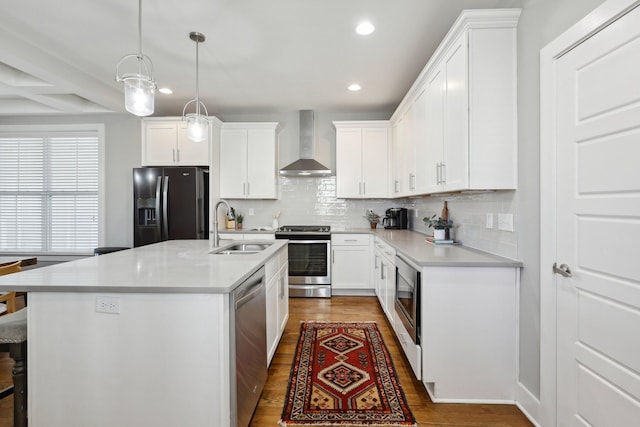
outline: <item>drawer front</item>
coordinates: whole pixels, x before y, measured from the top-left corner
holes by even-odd
[[[333,234],[331,237],[331,241],[332,245],[343,246],[367,246],[370,244],[370,240],[371,236],[367,234]]]
[[[376,238],[374,243],[376,248],[380,251],[381,255],[388,259],[390,261],[394,264],[395,264],[395,260],[396,252],[394,248],[378,238]]]

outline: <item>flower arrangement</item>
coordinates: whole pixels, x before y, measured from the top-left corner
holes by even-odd
[[[435,230],[445,230],[451,228],[453,225],[453,221],[449,219],[445,219],[441,217],[437,217],[435,214],[431,217],[426,217],[422,219],[426,226]]]
[[[378,214],[369,209],[364,217],[370,223],[371,227],[371,228],[375,228],[378,223],[380,222],[381,218],[382,217]]]

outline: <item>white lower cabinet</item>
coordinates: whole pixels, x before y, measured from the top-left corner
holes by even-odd
[[[267,365],[270,364],[283,333],[289,315],[288,296],[288,252],[286,246],[268,261],[265,267],[266,295]]]
[[[397,338],[400,343],[404,353],[417,379],[421,379],[422,375],[422,350],[421,345],[415,343],[405,327],[397,312],[392,307],[393,324],[393,328]]]
[[[393,326],[395,321],[394,316],[395,286],[396,288],[395,256],[396,254],[394,249],[379,238],[374,238],[375,253],[374,258],[375,262],[373,272],[374,276],[373,281],[376,293],[381,306],[389,322]]]
[[[422,272],[421,295],[421,324],[422,380],[433,402],[514,403],[517,377],[516,362],[517,299],[519,268],[509,267],[423,267]]]
[[[374,286],[371,282],[370,277],[371,255],[371,236],[368,234],[333,234],[331,238],[332,252],[331,256],[332,270],[331,278],[332,284],[332,293],[341,294],[361,294],[365,291],[369,291],[374,290]]]
[[[514,403],[517,377],[516,365],[517,351],[517,298],[519,286],[519,267],[469,267],[437,266],[421,267],[419,343],[414,342],[395,310],[396,277],[395,272],[395,248],[376,236],[373,243],[374,253],[370,269],[372,276],[372,284],[379,302],[417,379],[421,379],[433,402],[502,403]],[[345,262],[353,271],[356,267]]]

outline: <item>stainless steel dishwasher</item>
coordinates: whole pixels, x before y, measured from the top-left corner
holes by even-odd
[[[231,358],[232,372],[236,372],[235,379],[232,383],[232,408],[236,409],[231,413],[235,415],[235,427],[247,427],[259,400],[266,381],[268,372],[267,363],[266,320],[266,297],[263,266],[258,271],[248,278],[237,288],[232,293],[231,304],[235,315],[231,316],[233,323],[230,328],[232,336],[231,343],[235,344],[234,353]]]

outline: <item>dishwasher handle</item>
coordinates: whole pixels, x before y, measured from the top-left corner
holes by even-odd
[[[239,292],[235,294],[234,298],[235,308],[238,309],[251,300],[259,293],[262,291],[263,286],[263,281],[264,275],[259,275],[261,276],[255,277],[253,282],[246,283],[242,286],[246,289],[243,289]]]

